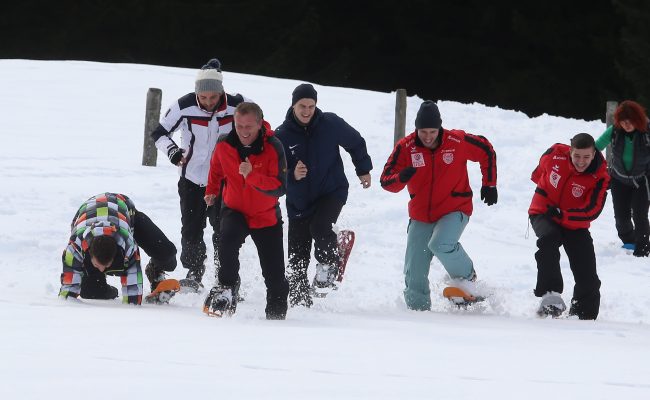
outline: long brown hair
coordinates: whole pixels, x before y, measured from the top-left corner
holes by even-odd
[[[645,109],[637,102],[630,100],[624,100],[616,109],[614,115],[614,124],[617,129],[621,129],[621,121],[628,120],[634,127],[637,131],[646,133],[648,130],[648,118]]]

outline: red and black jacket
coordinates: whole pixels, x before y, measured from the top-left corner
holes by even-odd
[[[469,216],[473,212],[472,194],[467,171],[467,161],[479,162],[482,174],[482,186],[496,186],[497,176],[496,155],[490,142],[484,137],[470,134],[460,130],[447,130],[442,128],[438,137],[439,145],[433,150],[427,148],[422,144],[415,131],[398,142],[384,167],[381,179],[381,185],[386,191],[399,192],[406,186],[411,198],[408,207],[410,218],[427,223],[435,222],[445,215],[459,210]],[[399,181],[399,172],[408,167],[414,167],[418,169],[407,184]]]
[[[282,143],[274,135],[268,123],[264,120],[264,124],[257,139],[249,146],[242,145],[234,128],[229,134],[220,136],[211,160],[206,194],[219,195],[219,189],[223,183],[223,201],[225,206],[243,214],[249,227],[253,229],[257,229],[276,225],[281,219],[281,212],[278,200],[286,191],[286,160]],[[239,166],[247,157],[254,168],[245,179],[239,172]]]
[[[553,219],[563,227],[571,230],[589,228],[591,222],[599,216],[603,208],[610,179],[607,170],[607,164],[601,153],[597,151],[593,161],[587,169],[581,173],[576,170],[571,160],[570,151],[570,146],[563,144],[555,144],[544,153],[540,159],[539,164],[532,173],[531,180],[537,184],[535,191],[528,213],[533,215],[546,213],[549,206],[560,208],[562,217]]]

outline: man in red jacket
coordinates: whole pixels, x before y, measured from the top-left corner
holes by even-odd
[[[571,146],[563,144],[555,144],[542,155],[539,164],[533,172],[531,178],[537,185],[529,210],[531,224],[538,238],[537,243],[538,250],[535,254],[538,271],[535,295],[542,298],[538,312],[540,316],[549,315],[557,317],[566,310],[566,306],[560,295],[564,289],[560,265],[560,246],[564,246],[575,280],[575,284],[569,314],[576,315],[581,319],[596,319],[599,311],[600,299],[600,281],[597,275],[595,253],[591,236],[589,231],[590,223],[599,216],[603,208],[610,179],[607,170],[606,162],[601,153],[596,151],[595,142],[592,136],[586,133],[580,133],[571,138]]]
[[[408,208],[410,218],[405,259],[405,285],[404,296],[408,308],[416,310],[429,310],[431,305],[428,275],[432,258],[436,256],[452,279],[475,281],[476,275],[473,263],[458,241],[473,211],[472,194],[467,171],[467,161],[479,162],[482,174],[481,199],[489,206],[496,204],[498,196],[496,186],[497,175],[496,164],[496,155],[489,141],[483,137],[470,134],[460,130],[446,130],[441,127],[441,118],[436,104],[426,100],[419,109],[415,123],[416,131],[399,141],[385,165],[381,178],[381,186],[387,191],[398,192],[407,187],[410,197]]]
[[[223,184],[221,216],[221,239],[219,245],[220,268],[218,274],[218,283],[211,291],[205,303],[204,312],[211,315],[233,314],[236,308],[239,285],[239,251],[247,236],[251,236],[256,245],[267,290],[266,319],[282,319],[286,317],[289,287],[285,275],[282,221],[278,198],[286,192],[286,161],[283,147],[263,118],[262,109],[255,103],[243,102],[236,107],[234,115],[234,130],[219,137],[211,162],[205,198],[206,204],[213,205]]]

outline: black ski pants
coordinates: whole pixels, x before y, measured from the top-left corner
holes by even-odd
[[[650,225],[648,217],[649,206],[650,206],[645,180],[641,180],[638,187],[626,184],[614,178],[612,178],[610,183],[616,228],[619,237],[623,243],[638,243],[644,240],[650,232]]]
[[[157,268],[166,271],[173,271],[177,266],[176,256],[177,250],[175,246],[160,229],[145,213],[136,210],[132,219],[133,236],[135,241],[139,248],[145,252],[152,260]],[[82,278],[81,287],[81,297],[89,299],[111,299],[117,297],[117,291],[108,285],[106,279],[106,275],[93,267],[90,261],[90,256],[88,253],[84,261],[84,265],[86,272]],[[113,265],[118,269],[123,266],[123,254],[119,250]]]
[[[311,254],[313,240],[315,249],[314,256],[319,263],[331,265],[338,264],[340,256],[338,250],[337,236],[332,227],[337,221],[344,203],[334,196],[324,196],[316,202],[314,213],[306,217],[289,219],[288,238],[289,281],[293,298],[297,301],[308,296],[309,286],[307,275]]]
[[[266,312],[267,316],[281,316],[286,314],[289,286],[285,276],[282,221],[281,220],[273,226],[256,229],[250,229],[243,214],[224,206],[221,211],[221,236],[219,252],[221,266],[218,272],[218,281],[221,286],[238,286],[240,281],[239,272],[240,266],[239,255],[240,249],[246,238],[250,235],[256,247],[267,292],[267,301]]]
[[[203,237],[206,224],[206,218],[209,220],[213,230],[212,240],[215,251],[214,262],[218,267],[218,254],[220,231],[219,209],[221,206],[221,200],[219,197],[213,206],[208,207],[204,201],[205,191],[205,187],[196,184],[185,178],[180,177],[178,184],[178,191],[180,199],[181,221],[181,247],[182,247],[180,259],[184,268],[191,269],[202,268],[207,257],[206,252],[206,246]]]
[[[571,230],[562,227],[544,215],[534,215],[530,217],[533,230],[538,238],[537,243],[538,250],[535,254],[538,270],[536,287],[534,293],[538,298],[551,291],[563,293],[563,280],[560,265],[560,246],[564,246],[574,278],[575,284],[569,313],[577,316],[581,319],[596,319],[599,311],[600,301],[600,290],[601,283],[597,275],[595,253],[591,236],[588,229]]]

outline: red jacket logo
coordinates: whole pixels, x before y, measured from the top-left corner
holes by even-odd
[[[422,153],[412,153],[411,155],[412,163],[413,167],[421,167],[425,166],[425,163],[424,158]]]
[[[446,164],[450,164],[453,162],[454,158],[454,154],[451,152],[445,152],[447,153],[443,153],[442,158],[444,163]]]
[[[576,198],[577,198],[581,197],[584,193],[584,187],[581,186],[574,183],[572,189],[572,195]]]
[[[557,172],[553,171],[554,172],[551,172],[549,176],[549,180],[552,186],[557,189],[558,187],[559,182],[561,178],[561,177]]]

